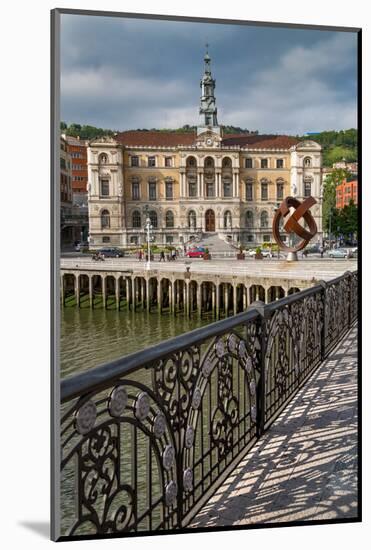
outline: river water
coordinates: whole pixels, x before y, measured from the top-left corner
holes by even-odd
[[[91,369],[106,362],[140,350],[198,327],[207,324],[209,320],[195,318],[189,319],[182,316],[162,315],[140,311],[136,312],[86,308],[66,307],[61,310],[61,378]]]

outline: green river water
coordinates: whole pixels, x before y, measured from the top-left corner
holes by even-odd
[[[140,350],[198,327],[207,324],[210,320],[194,318],[190,319],[180,316],[160,315],[156,312],[150,313],[143,311],[136,312],[85,308],[68,307],[61,310],[61,378],[85,371],[109,361]]]

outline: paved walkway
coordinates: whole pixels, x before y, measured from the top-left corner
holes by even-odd
[[[353,518],[357,516],[357,330],[353,328],[336,349],[293,400],[268,431],[250,452],[195,518],[189,527],[202,527],[255,524],[340,518]]]
[[[270,260],[266,259],[259,261],[250,258],[244,261],[239,261],[234,258],[230,259],[205,261],[201,259],[188,260],[185,264],[185,258],[180,258],[174,262],[167,262],[163,263],[156,261],[151,261],[151,270],[161,272],[179,272],[184,273],[186,265],[190,266],[191,273],[198,274],[243,275],[251,277],[260,277],[310,280],[315,279],[331,280],[343,274],[346,270],[353,271],[357,270],[357,260],[335,260],[331,259],[315,260],[305,260],[291,263],[284,260]],[[61,257],[60,267],[67,269],[91,269],[101,271],[122,271],[126,270],[143,271],[146,267],[146,263],[130,258],[108,258],[103,262],[93,262],[90,257]]]

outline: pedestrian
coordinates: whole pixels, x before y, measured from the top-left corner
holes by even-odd
[[[324,250],[322,245],[320,248],[320,255],[322,259],[323,257]]]
[[[161,250],[160,255],[160,262],[163,261],[165,262],[165,255],[163,250]]]

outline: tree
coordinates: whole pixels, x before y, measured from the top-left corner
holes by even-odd
[[[326,176],[323,188],[323,203],[322,208],[323,226],[326,231],[329,232],[330,227],[330,217],[336,209],[336,186],[346,179],[352,176],[349,171],[344,169],[335,169]],[[333,232],[335,226],[332,219],[331,227]]]

